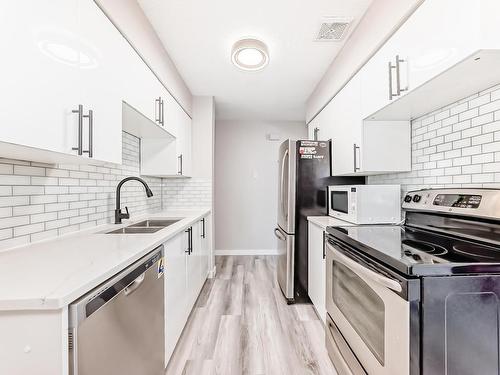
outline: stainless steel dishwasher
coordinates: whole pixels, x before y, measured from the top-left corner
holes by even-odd
[[[70,305],[69,310],[69,353],[70,375],[156,375],[165,374],[164,291],[163,245],[138,261]]]

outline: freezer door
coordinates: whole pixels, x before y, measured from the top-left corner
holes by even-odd
[[[274,231],[277,241],[278,256],[277,265],[277,276],[280,287],[285,297],[289,300],[293,300],[294,296],[294,235],[287,234],[278,227]]]
[[[296,141],[288,140],[281,144],[279,151],[279,165],[278,188],[278,223],[279,227],[289,234],[293,234],[295,230],[295,210],[296,164]]]

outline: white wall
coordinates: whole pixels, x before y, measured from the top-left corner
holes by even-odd
[[[372,4],[335,59],[308,99],[306,106],[306,119],[308,123],[337,93],[350,79],[399,27],[424,0],[374,0]]]
[[[149,21],[144,14],[136,0],[95,0],[97,3],[120,30],[121,32],[134,47],[153,70],[162,82],[188,114],[192,115],[192,95],[164,47]]]
[[[278,163],[278,149],[281,141],[270,141],[266,139],[269,133],[278,134],[282,140],[289,138],[302,139],[308,138],[305,123],[299,122],[232,121],[216,121],[215,174],[215,242],[216,253],[249,254],[276,253],[276,242],[273,233],[277,221]]]

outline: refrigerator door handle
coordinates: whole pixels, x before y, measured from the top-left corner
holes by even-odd
[[[275,236],[279,239],[279,240],[284,241],[287,239],[284,237],[283,236],[278,228],[275,228],[274,231]]]
[[[282,165],[281,176],[281,207],[283,215],[283,216],[287,222],[288,220],[288,215],[287,211],[286,206],[289,202],[285,202],[284,195],[285,190],[284,189],[284,177],[285,161],[287,158],[289,154],[289,150],[287,149],[283,155]]]

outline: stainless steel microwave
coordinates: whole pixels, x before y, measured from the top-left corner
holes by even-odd
[[[401,222],[401,189],[400,185],[341,185],[341,186],[328,186],[328,215],[355,224],[391,224]]]

